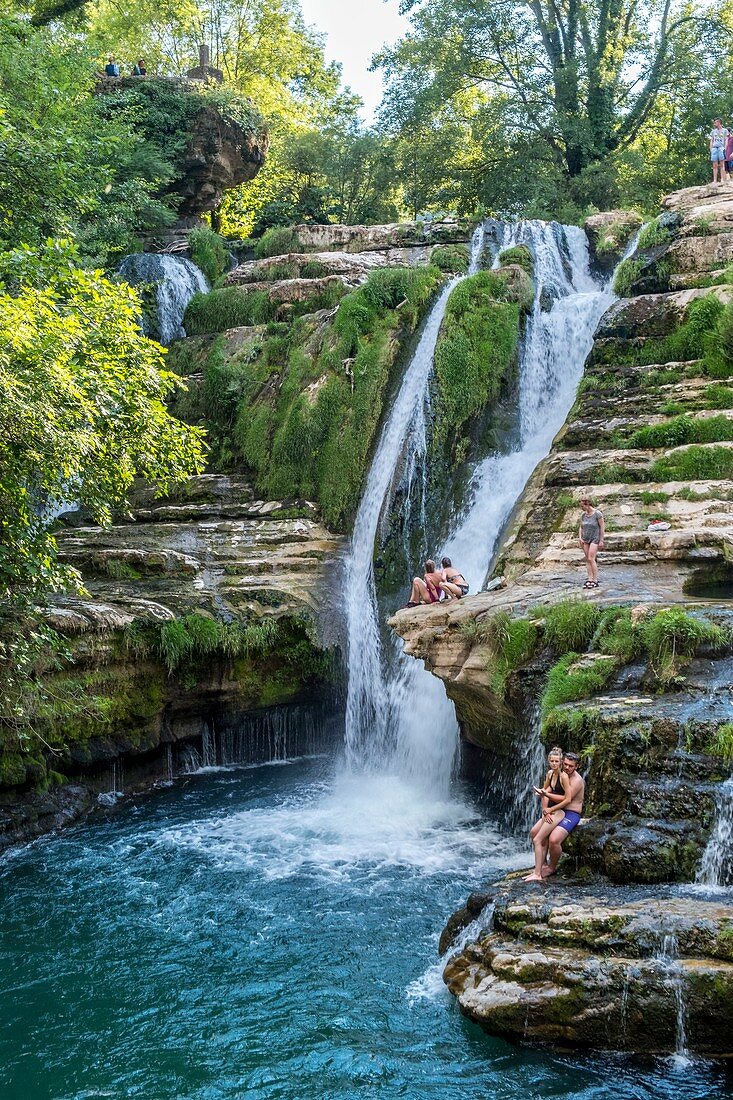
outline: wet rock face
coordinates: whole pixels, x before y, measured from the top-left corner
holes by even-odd
[[[635,1052],[668,1053],[683,1049],[714,1056],[730,1053],[729,1009],[733,999],[733,922],[730,908],[708,901],[675,896],[620,899],[587,890],[566,891],[551,884],[542,898],[519,883],[507,881],[486,896],[486,913],[467,929],[467,941],[446,963],[444,979],[463,1012],[490,1032],[511,1038]]]
[[[181,218],[190,218],[215,209],[219,206],[226,191],[254,178],[263,166],[269,143],[267,135],[255,133],[223,115],[208,105],[191,124],[189,141],[180,165],[181,177],[171,189],[181,196],[178,211]]]

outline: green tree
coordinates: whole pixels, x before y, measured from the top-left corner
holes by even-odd
[[[39,254],[26,247],[5,254],[0,260],[0,593],[4,601],[19,597],[40,598],[48,591],[64,587],[74,577],[57,563],[50,519],[60,502],[80,502],[97,522],[106,523],[137,475],[145,477],[163,491],[195,474],[202,465],[203,445],[201,432],[170,417],[165,402],[179,382],[163,365],[164,350],[139,333],[140,302],[132,289],[80,268],[76,251],[68,242],[48,242]]]
[[[477,138],[489,161],[492,147],[509,150],[509,176],[516,179],[523,165],[527,189],[532,194],[538,168],[555,187],[565,179],[571,198],[603,194],[606,182],[595,166],[632,147],[642,133],[660,97],[705,76],[719,55],[722,36],[715,13],[675,4],[674,0],[613,0],[490,0],[404,0],[402,8],[412,14],[412,32],[375,61],[385,69],[390,82],[384,108],[385,118],[399,130],[409,124],[421,127],[451,102],[461,102],[465,112],[464,131]]]

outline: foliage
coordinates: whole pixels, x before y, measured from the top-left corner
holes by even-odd
[[[642,624],[644,642],[649,654],[650,664],[657,679],[662,683],[667,683],[677,675],[681,662],[692,657],[702,644],[720,648],[728,641],[726,631],[702,618],[696,618],[679,608],[671,608],[660,611]]]
[[[201,433],[177,422],[166,412],[165,401],[178,384],[175,376],[163,369],[163,350],[140,334],[137,324],[139,305],[134,290],[75,267],[77,256],[70,244],[49,242],[39,255],[26,248],[3,255],[0,270],[6,289],[0,296],[0,489],[2,540],[0,551],[0,586],[6,599],[17,588],[36,593],[62,586],[69,576],[55,561],[55,542],[48,526],[53,507],[70,498],[79,500],[98,522],[107,522],[136,475],[143,475],[163,491],[200,470],[202,455]]]
[[[569,650],[580,652],[589,645],[598,625],[600,614],[598,607],[594,603],[580,600],[567,600],[555,603],[543,610],[544,620],[543,632],[545,641],[557,652],[563,653]]]
[[[463,427],[478,413],[496,401],[514,366],[519,336],[520,306],[509,300],[511,291],[505,278],[495,272],[481,272],[462,281],[451,293],[435,354],[435,418],[431,443],[434,450],[439,451],[448,446],[455,460],[461,460],[467,441]]]
[[[660,223],[660,219],[658,218],[645,224],[639,234],[637,241],[637,249],[644,250],[662,246],[668,243],[671,239],[671,235],[669,229]]]
[[[718,479],[728,479],[733,477],[733,449],[716,446],[701,446],[693,445],[681,450],[675,451],[655,461],[649,470],[648,479],[654,481],[676,481]]]
[[[641,653],[643,646],[643,634],[639,626],[632,623],[630,608],[621,608],[615,607],[602,612],[593,641],[593,647],[603,654],[618,656],[624,663],[630,662]]]
[[[209,333],[219,333],[232,328],[265,324],[275,316],[276,307],[270,300],[266,291],[250,290],[246,287],[232,286],[194,295],[186,310],[184,322],[187,334],[193,336]]]
[[[523,268],[531,278],[534,273],[534,259],[530,250],[526,245],[519,245],[503,250],[499,255],[499,265],[504,266],[515,264]]]
[[[229,256],[226,244],[222,238],[207,227],[199,227],[190,233],[188,240],[192,262],[201,270],[212,285],[227,271],[229,264]]]
[[[728,763],[733,763],[733,723],[728,722],[722,724],[717,727],[706,747],[706,752],[711,755],[719,758]]]
[[[615,294],[623,298],[631,295],[635,283],[643,269],[643,261],[632,258],[628,258],[621,261],[616,270],[614,278],[613,289]]]
[[[255,246],[255,258],[260,259],[292,253],[302,253],[304,249],[294,230],[288,227],[269,228],[258,241]]]
[[[281,624],[273,617],[265,617],[244,622],[224,622],[199,613],[191,613],[182,617],[169,620],[161,624],[145,625],[134,623],[126,629],[125,641],[128,651],[138,658],[160,660],[166,667],[169,675],[194,661],[215,657],[231,660],[237,657],[265,653],[277,645]]]
[[[724,416],[719,416],[703,419],[680,415],[666,422],[654,425],[650,425],[636,431],[627,442],[630,448],[671,448],[690,443],[708,443],[733,440],[733,421]]]
[[[461,632],[470,642],[482,644],[489,652],[487,667],[490,675],[492,691],[498,698],[503,699],[506,691],[507,680],[510,674],[528,661],[535,652],[539,633],[535,624],[526,618],[515,619],[507,612],[502,611],[461,625]]]
[[[431,263],[443,272],[455,274],[462,274],[467,271],[469,262],[469,248],[464,245],[456,245],[436,246],[431,255]]]
[[[614,254],[619,251],[630,236],[631,228],[627,219],[612,222],[604,227],[596,243],[596,254],[601,257]]]
[[[574,652],[568,652],[549,671],[546,685],[541,702],[541,713],[545,719],[554,708],[566,703],[589,697],[604,689],[616,671],[619,663],[612,657],[601,657],[590,660]]]

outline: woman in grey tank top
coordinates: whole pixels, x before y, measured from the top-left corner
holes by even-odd
[[[597,552],[604,548],[604,540],[605,530],[603,513],[597,509],[589,498],[582,498],[581,503],[582,511],[578,534],[586,561],[588,578],[583,587],[588,590],[598,588],[598,581]]]

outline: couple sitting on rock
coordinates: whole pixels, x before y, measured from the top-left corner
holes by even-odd
[[[427,560],[424,565],[425,571],[423,578],[414,577],[409,600],[405,607],[411,608],[423,604],[437,603],[442,599],[460,599],[468,593],[469,586],[463,575],[452,566],[451,558],[443,557],[441,561],[441,570],[437,569],[435,561],[431,559]]]
[[[530,832],[535,854],[535,865],[533,871],[523,879],[528,882],[542,882],[556,871],[563,843],[580,822],[584,803],[585,782],[578,772],[578,756],[574,753],[564,753],[560,747],[554,747],[548,755],[548,769],[543,787],[532,787],[536,794],[541,797],[542,815]]]

